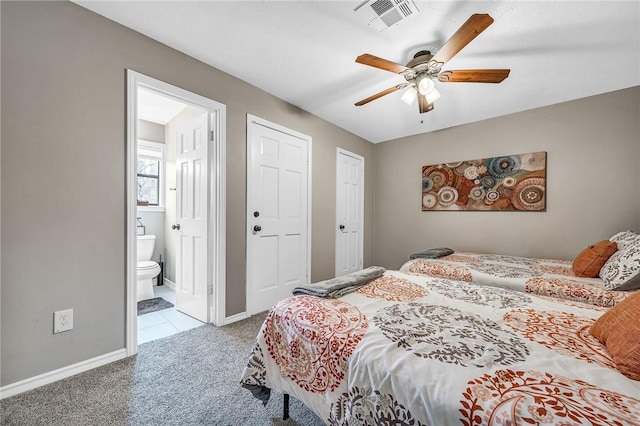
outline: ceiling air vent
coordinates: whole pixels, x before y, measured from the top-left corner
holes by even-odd
[[[419,11],[413,0],[367,0],[355,8],[354,11],[365,18],[369,26],[380,32],[397,24],[403,20],[420,12]]]

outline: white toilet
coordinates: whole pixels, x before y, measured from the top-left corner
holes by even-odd
[[[159,274],[161,270],[159,265],[157,262],[151,261],[154,249],[156,237],[155,235],[137,235],[137,301],[138,301],[154,298],[153,284],[152,280]]]

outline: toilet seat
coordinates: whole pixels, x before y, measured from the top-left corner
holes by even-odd
[[[155,278],[159,274],[161,270],[160,266],[157,262],[151,261],[139,261],[136,268],[138,279],[151,278]]]
[[[154,267],[159,266],[157,262],[151,261],[138,261],[137,264],[137,269],[140,270],[146,270],[156,268]]]

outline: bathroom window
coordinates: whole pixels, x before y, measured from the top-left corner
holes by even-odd
[[[163,189],[164,179],[164,144],[142,140],[138,140],[137,179],[137,198],[139,208],[159,209],[164,207],[164,193]]]

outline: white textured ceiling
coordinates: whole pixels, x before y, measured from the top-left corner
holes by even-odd
[[[224,71],[372,142],[379,142],[432,131],[539,107],[640,85],[640,1],[621,2],[543,1],[530,2],[516,1],[416,1],[420,13],[383,32],[373,31],[354,10],[360,1],[77,1],[78,4]],[[438,83],[442,96],[432,112],[420,115],[416,104],[409,106],[400,101],[401,92],[393,93],[361,107],[354,107],[355,102],[404,81],[401,76],[356,63],[354,58],[363,53],[368,53],[405,65],[417,51],[425,49],[435,52],[473,13],[489,13],[496,21],[445,65],[442,69],[511,68],[511,75],[502,84]]]
[[[188,106],[165,96],[159,95],[153,92],[142,89],[138,89],[138,118],[160,124],[165,125],[174,118]]]

